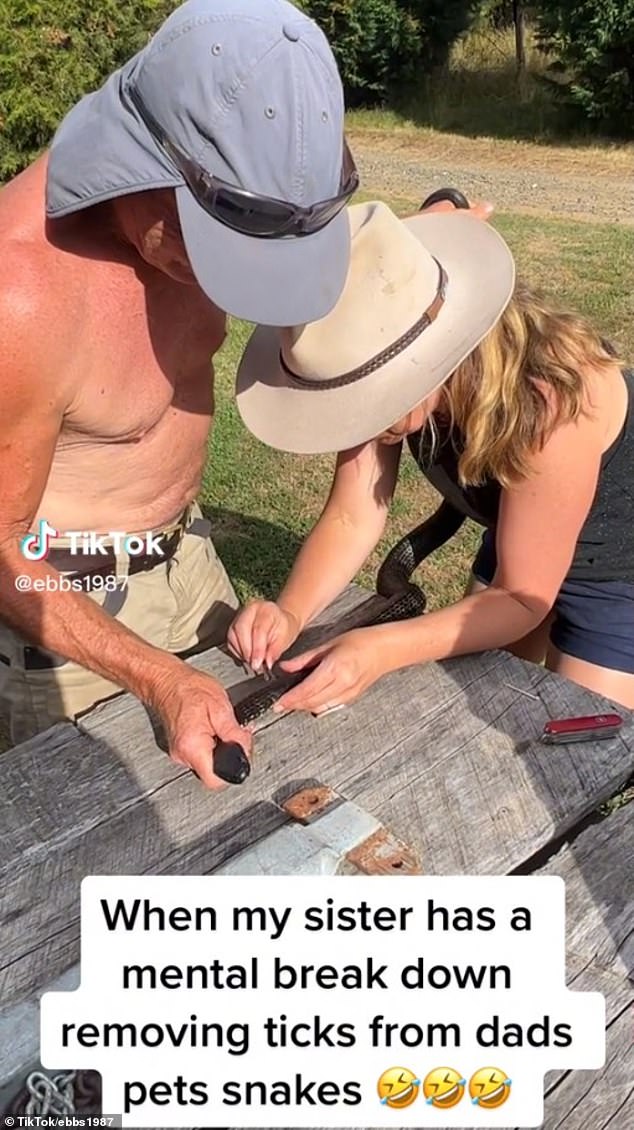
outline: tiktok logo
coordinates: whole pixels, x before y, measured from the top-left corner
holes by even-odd
[[[21,539],[20,548],[22,553],[28,560],[35,561],[45,560],[49,552],[51,539],[58,537],[58,531],[44,519],[39,519],[37,532],[28,534]]]

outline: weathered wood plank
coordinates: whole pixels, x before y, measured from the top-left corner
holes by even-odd
[[[628,805],[596,824],[590,826],[540,870],[539,874],[557,874],[565,880],[567,895],[567,917],[566,930],[569,954],[580,963],[579,978],[582,966],[592,972],[599,970],[632,982],[630,987],[634,1001],[634,806]]]
[[[319,720],[302,716],[284,719],[259,734],[258,771],[245,789],[212,795],[157,753],[147,716],[138,703],[131,703],[127,725],[104,741],[106,715],[90,736],[72,733],[73,742],[42,762],[39,750],[25,747],[16,771],[22,793],[24,780],[37,779],[37,794],[23,823],[16,827],[17,808],[11,809],[14,829],[4,894],[13,916],[1,942],[12,963],[8,992],[20,994],[37,983],[38,954],[29,937],[54,937],[76,913],[78,884],[83,874],[100,871],[202,871],[211,869],[277,824],[280,815],[267,798],[292,775],[301,780],[318,774],[383,818],[400,836],[423,848],[427,869],[438,873],[475,870],[503,872],[518,864],[555,834],[571,824],[629,772],[631,759],[623,741],[580,747],[588,767],[580,777],[575,767],[571,789],[564,769],[550,783],[547,771],[571,765],[571,755],[562,749],[527,749],[536,761],[543,760],[550,804],[560,787],[564,797],[555,813],[534,789],[516,750],[517,738],[534,735],[542,722],[543,708],[504,686],[507,669],[516,683],[527,672],[524,664],[497,653],[476,660],[412,670],[390,679],[390,715],[381,713],[386,687],[377,687],[350,711]],[[465,812],[452,827],[446,778],[463,787],[453,802]],[[590,709],[586,693],[572,687],[574,710]],[[430,761],[426,748],[433,744],[448,751]],[[10,803],[17,790],[9,772],[5,796]],[[479,715],[464,705],[477,696]],[[67,812],[74,812],[73,827],[64,827]],[[114,718],[119,719],[120,704],[109,704]],[[537,669],[541,685],[553,678]],[[480,791],[482,812],[471,803]],[[555,691],[571,687],[557,679]],[[28,866],[29,884],[21,881]],[[16,957],[26,958],[18,970]]]
[[[606,1062],[602,1071],[579,1071],[567,1073],[548,1094],[545,1101],[545,1130],[604,1130],[608,1125],[616,1129],[634,1126],[634,1056],[632,1048],[632,1012],[631,1007],[621,1013],[608,1028]]]
[[[202,788],[191,773],[172,764],[157,746],[152,723],[141,703],[125,694],[91,712],[78,726],[62,724],[7,753],[3,759],[3,789],[0,799],[0,889],[2,893],[0,944],[0,1000],[8,1004],[41,984],[41,965],[46,953],[47,979],[61,972],[68,954],[62,940],[71,920],[77,933],[79,883],[84,875],[99,872],[163,872],[196,873],[210,870],[281,823],[280,811],[270,802],[271,791],[283,782],[283,768],[262,767],[242,789],[213,794]],[[254,687],[230,657],[215,649],[190,661],[238,690],[241,682]],[[368,596],[363,590],[351,588],[321,617],[322,627],[311,630],[313,641],[320,631],[330,634],[339,614],[346,615]]]
[[[562,1073],[548,1077],[545,1128],[552,1130],[564,1125],[571,1128],[594,1125],[594,1121],[574,1122],[579,1104],[591,1110],[593,1117],[604,1118],[595,1125],[605,1127],[615,1108],[611,1096],[618,1100],[624,1114],[627,1092],[629,1044],[624,1043],[623,1017],[631,1007],[634,989],[626,974],[632,972],[631,955],[627,948],[634,910],[634,826],[629,809],[623,809],[599,824],[591,826],[550,860],[538,873],[562,875],[567,885],[567,970],[569,987],[577,991],[602,991],[606,997],[608,1024],[608,1066],[603,1073]],[[26,1011],[20,1025],[22,1036],[10,1063],[14,1071],[31,1063],[37,1042],[33,1005],[20,1004],[16,1008]],[[73,926],[71,922],[63,933],[67,961],[74,952]],[[5,1018],[13,1027],[14,1011],[5,1009]],[[48,939],[47,959],[57,939]],[[0,1037],[3,1029],[3,1016],[0,1012]],[[0,1072],[0,1087],[4,1080]]]
[[[631,936],[634,912],[634,811],[624,809],[582,833],[535,873],[560,875],[566,883],[567,927],[567,984],[573,991],[601,991],[606,999],[607,1036],[606,1064],[602,1070],[550,1073],[546,1076],[543,1130],[621,1130],[634,1125],[634,1057],[632,1039],[632,1004],[634,1000],[634,985],[627,975],[634,975],[631,958],[625,944]]]
[[[537,740],[545,721],[552,717],[606,711],[606,701],[536,667],[531,667],[510,656],[496,653],[402,671],[372,687],[359,704],[320,720],[303,715],[260,736],[260,758],[291,761],[297,778],[316,771],[315,755],[319,750],[319,772],[345,795],[371,811],[417,849],[429,873],[503,873],[517,867],[554,838],[564,833],[617,789],[634,770],[634,718],[629,716],[621,736],[608,741],[563,747],[546,746]],[[530,680],[539,702],[519,694],[507,685],[520,686]]]
[[[41,986],[45,959],[47,980],[63,971],[73,950],[67,938],[76,937],[80,878],[89,873],[197,873],[209,871],[278,824],[281,816],[269,800],[278,787],[318,776],[382,818],[400,836],[422,849],[428,872],[503,872],[517,866],[616,788],[633,769],[633,721],[629,719],[622,738],[567,749],[539,746],[534,740],[547,716],[605,710],[604,701],[500,652],[461,661],[412,669],[384,680],[352,708],[319,720],[296,714],[266,726],[258,736],[256,771],[245,787],[212,795],[158,752],[147,712],[127,695],[83,720],[81,730],[64,726],[7,754],[0,817],[4,924],[0,942],[0,994],[8,1004]],[[213,651],[195,661],[229,682],[240,672],[227,657]],[[366,597],[360,590],[349,590],[340,609]],[[540,702],[527,698],[512,686],[540,694]]]
[[[42,887],[57,882],[58,861],[66,853],[64,875],[67,880],[71,866],[78,877],[100,867],[149,870],[179,865],[184,854],[195,869],[210,869],[273,826],[279,814],[265,801],[291,774],[299,778],[320,775],[379,815],[403,837],[422,847],[429,871],[507,870],[519,863],[613,789],[630,770],[630,755],[623,741],[572,747],[575,752],[529,745],[523,756],[532,758],[548,784],[547,803],[535,790],[516,747],[518,737],[536,734],[543,723],[543,708],[504,686],[507,669],[516,683],[530,669],[513,658],[494,654],[462,663],[409,670],[376,687],[351,710],[319,720],[298,715],[270,726],[259,735],[257,772],[244,790],[230,790],[219,796],[206,793],[195,780],[157,753],[147,715],[137,702],[128,705],[126,726],[121,726],[122,700],[111,704],[83,735],[70,728],[59,729],[56,748],[42,755],[37,740],[12,754],[5,785],[7,841],[6,861],[20,857],[19,868],[6,880],[5,899],[10,899],[12,885],[17,895],[13,927],[4,932],[11,953],[33,929],[41,927]],[[568,709],[590,709],[586,693],[556,680],[575,699]],[[55,909],[63,926],[66,907],[77,903],[56,890]],[[451,798],[452,782],[455,807],[465,806],[457,822],[442,801]],[[20,911],[30,907],[35,915],[27,931]],[[479,714],[465,706],[476,693],[480,696]],[[227,658],[212,652],[206,663],[226,664]],[[19,881],[26,865],[31,869],[28,889]],[[242,810],[246,801],[260,804],[256,812]],[[552,678],[537,670],[540,688]],[[39,868],[43,883],[34,883],[33,864]],[[29,798],[24,796],[25,782],[35,783]],[[76,859],[72,866],[66,848],[72,844]],[[72,827],[64,825],[69,811],[74,813]],[[201,845],[200,826],[210,829]],[[482,793],[482,811],[472,803]],[[388,693],[391,713],[384,713]]]
[[[570,990],[602,992],[606,1002],[606,1065],[600,1072],[552,1072],[546,1079],[546,1127],[573,1129],[591,1127],[600,1130],[614,1117],[624,1126],[634,1122],[634,1102],[631,1091],[634,1080],[634,1046],[632,1042],[632,1010],[634,1003],[634,953],[632,946],[634,923],[634,810],[629,805],[584,830],[574,841],[563,848],[536,873],[543,875],[560,875],[566,883],[566,921],[567,983]]]
[[[634,1057],[632,1039],[632,1008],[634,994],[632,953],[626,946],[631,938],[634,919],[634,810],[623,809],[600,823],[589,827],[534,874],[559,875],[566,881],[567,926],[567,985],[574,991],[602,992],[606,1000],[607,1037],[606,1064],[603,1070],[550,1073],[546,1077],[544,1130],[603,1130],[609,1126],[616,1130],[634,1125]]]
[[[624,956],[624,943],[631,929],[631,917],[634,912],[634,811],[623,810],[592,826],[563,848],[535,874],[561,875],[566,883],[567,927],[567,985],[575,991],[600,991],[606,998],[607,1036],[606,1064],[603,1070],[549,1073],[545,1081],[545,1116],[542,1130],[619,1130],[634,1126],[632,1019],[634,985],[627,976],[633,969]]]
[[[15,1087],[15,1079],[24,1081],[29,1073],[39,1061],[39,1035],[40,1019],[38,998],[32,997],[0,1009],[0,1093],[11,1086],[16,1093],[19,1088]],[[78,966],[73,966],[53,982],[44,982],[40,987],[40,992],[53,991],[72,991],[78,987],[80,982]],[[2,1101],[0,1103],[0,1116],[3,1111]]]

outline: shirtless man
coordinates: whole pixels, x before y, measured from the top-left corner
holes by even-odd
[[[210,755],[217,736],[250,747],[249,737],[238,725],[225,692],[215,680],[190,668],[178,656],[198,646],[222,642],[238,601],[209,540],[209,529],[196,505],[213,411],[211,358],[225,337],[225,312],[256,322],[286,325],[320,318],[333,306],[343,286],[350,251],[345,205],[358,183],[343,141],[343,99],[335,62],[322,32],[286,0],[191,0],[173,13],[146,48],[66,116],[49,151],[1,191],[0,198],[0,287],[2,427],[0,446],[0,654],[13,741],[22,740],[62,718],[75,716],[123,688],[156,710],[163,720],[172,758],[191,767],[208,787],[216,786]],[[147,553],[134,556],[107,534],[156,534]],[[104,535],[105,549],[78,554],[74,530]],[[55,529],[47,555],[35,561],[42,522]],[[62,575],[78,583],[72,591],[59,591]]]

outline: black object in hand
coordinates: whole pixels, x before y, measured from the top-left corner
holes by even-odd
[[[250,774],[250,762],[242,746],[236,742],[227,742],[219,741],[214,748],[213,757],[213,772],[221,779],[231,784],[242,784]]]
[[[444,201],[448,201],[457,209],[470,209],[469,201],[461,191],[451,187],[439,189],[431,193],[425,200],[421,206],[420,210],[424,210],[436,203]]]

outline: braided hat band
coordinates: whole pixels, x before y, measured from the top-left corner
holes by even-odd
[[[445,302],[449,280],[446,272],[438,260],[434,256],[439,272],[439,281],[434,299],[417,322],[398,339],[362,365],[337,377],[321,380],[303,377],[291,370],[286,363],[280,350],[279,359],[282,370],[294,383],[304,388],[325,389],[333,389],[345,386],[373,373],[395,358],[412,344],[436,319]]]

